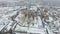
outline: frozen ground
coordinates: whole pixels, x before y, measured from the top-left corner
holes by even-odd
[[[59,6],[60,1],[58,0],[51,0],[53,1],[49,0],[17,0],[19,1],[15,0],[0,0],[0,34],[6,34],[4,33],[9,34],[60,34],[60,6],[59,8],[60,4]],[[24,26],[21,26],[20,23],[22,20],[19,21],[19,20],[21,16],[20,12],[24,11],[27,12],[26,11],[30,11],[31,9],[33,13],[34,12],[36,11],[37,14],[32,14],[33,16],[38,15],[39,15],[39,16],[35,17],[32,23],[29,24],[31,25],[26,24],[26,23],[25,21],[22,25]],[[43,9],[47,9],[49,16],[48,14],[48,18],[44,19],[41,18],[42,14],[40,17],[40,10],[41,11],[45,10]],[[33,22],[34,25],[32,25]],[[27,13],[30,14],[28,12]],[[56,1],[57,1],[57,2],[56,3]],[[48,3],[48,4],[47,5],[47,3]],[[26,9],[27,8],[29,9]],[[23,15],[22,14],[22,16],[23,16]],[[36,21],[36,19],[37,19],[37,20]],[[23,25],[23,24],[24,24],[25,25]]]

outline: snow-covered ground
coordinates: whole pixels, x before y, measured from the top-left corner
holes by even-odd
[[[52,0],[52,3],[51,0],[0,0],[0,34],[4,34],[5,32],[6,34],[11,33],[13,34],[15,33],[15,34],[31,34],[32,33],[32,34],[60,34],[60,25],[59,24],[60,24],[60,7],[59,7],[60,5],[59,4],[60,1],[59,0]],[[28,18],[26,17],[26,18],[24,18],[26,21],[24,23],[21,24],[21,21],[23,21],[23,19],[20,18],[23,18],[24,14],[21,14],[21,11],[23,13],[25,11],[25,13],[27,13],[29,17],[29,15],[32,16],[33,15],[33,18],[32,17],[28,19],[32,20],[32,22],[30,21],[30,23],[29,24],[27,24],[28,22],[27,22],[28,20],[27,20]],[[46,15],[43,14],[43,15],[41,15],[41,11],[42,13],[45,13],[43,12],[46,8],[48,12],[47,13],[48,14],[48,17],[42,17],[43,15],[46,16]],[[50,3],[45,5],[44,3]],[[31,13],[26,11],[32,11]],[[38,15],[37,17],[36,15]],[[34,19],[33,21],[32,19]],[[56,1],[58,1],[56,2]],[[31,14],[33,14],[31,15]],[[7,33],[7,32],[9,32]],[[57,2],[58,2],[58,3]],[[56,4],[55,3],[56,3]],[[52,5],[51,4],[52,4]],[[23,24],[24,24],[24,25]],[[23,26],[22,25],[23,25]],[[12,32],[11,32],[12,31]]]

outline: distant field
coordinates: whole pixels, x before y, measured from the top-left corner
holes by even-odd
[[[35,6],[41,4],[45,3],[44,4],[44,5],[55,6],[60,6],[60,0],[0,0],[0,7],[13,6],[11,7],[16,6]]]

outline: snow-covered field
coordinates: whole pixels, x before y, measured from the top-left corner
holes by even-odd
[[[5,34],[6,33],[6,34],[60,34],[60,7],[59,7],[60,5],[59,4],[60,3],[60,0],[0,0],[0,34]],[[45,13],[43,12],[46,8],[48,12],[47,13],[48,14],[48,17],[45,18],[45,17],[40,17],[43,16],[43,15],[46,16],[46,15],[45,15],[44,14],[42,15],[41,12],[43,13]],[[28,18],[27,17],[26,18],[24,17],[25,13],[28,14],[28,17],[30,15],[31,18]],[[32,20],[32,22],[30,21],[29,24],[27,24],[28,22],[27,22],[28,20],[27,19],[31,19]],[[23,17],[26,21],[24,21],[24,23],[21,23],[21,21],[23,21]],[[25,13],[24,14],[21,14],[21,11],[22,13],[25,11]],[[31,13],[26,11],[33,11]],[[36,16],[37,14],[38,16]],[[32,19],[34,19],[33,21]],[[31,14],[33,14],[31,15]],[[23,24],[21,25],[21,24]],[[13,31],[11,32],[11,31]],[[22,17],[22,18],[21,17]],[[32,18],[33,17],[33,18]],[[21,19],[21,20],[20,20]],[[24,24],[24,25],[23,25]],[[23,25],[23,26],[22,25]]]

